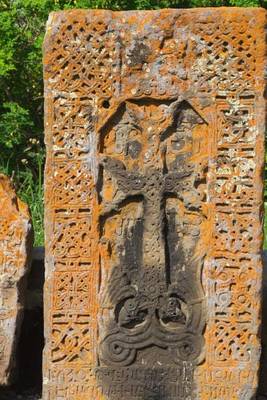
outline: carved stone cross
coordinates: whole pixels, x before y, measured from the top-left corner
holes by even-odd
[[[260,353],[260,299],[262,231],[262,174],[264,159],[265,104],[264,97],[264,70],[266,13],[263,8],[223,8],[179,9],[114,12],[107,10],[70,10],[52,13],[48,22],[44,48],[45,118],[47,153],[45,186],[46,198],[46,274],[45,301],[44,400],[229,400],[248,400],[255,397]]]
[[[199,194],[193,185],[196,179],[193,165],[189,163],[184,148],[190,148],[194,126],[205,123],[186,101],[157,102],[149,99],[144,101],[136,102],[127,101],[114,118],[119,121],[113,126],[111,121],[106,126],[109,131],[111,125],[116,137],[116,147],[121,152],[110,156],[106,155],[110,150],[102,143],[104,150],[100,158],[103,169],[110,174],[117,187],[117,194],[111,203],[103,200],[102,211],[102,218],[106,219],[115,212],[119,213],[125,202],[139,201],[143,206],[142,228],[139,232],[142,236],[142,260],[134,271],[122,261],[121,265],[114,267],[116,276],[120,267],[121,274],[117,289],[117,294],[114,306],[114,313],[116,324],[102,341],[102,358],[107,364],[120,365],[128,365],[133,361],[137,350],[152,345],[169,349],[176,362],[180,360],[196,360],[201,351],[201,342],[198,330],[192,323],[193,304],[199,305],[203,299],[190,297],[188,288],[191,275],[189,266],[183,271],[179,257],[170,259],[170,254],[174,245],[169,239],[168,231],[170,227],[166,215],[166,200],[173,197],[185,202],[190,209],[190,203],[195,209],[199,208]],[[109,133],[102,127],[102,142]],[[125,275],[128,283],[121,287],[122,294],[119,289]],[[135,130],[134,140],[130,140],[133,129]],[[124,252],[130,251],[125,244]],[[186,282],[187,293],[185,293],[184,282]]]

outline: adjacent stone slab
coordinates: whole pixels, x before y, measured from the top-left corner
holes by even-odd
[[[20,200],[16,195],[13,187],[8,177],[0,174],[0,385],[10,384],[13,379],[16,362],[16,347],[19,336],[23,313],[24,299],[26,284],[26,275],[30,259],[32,243],[32,230],[30,217],[27,205]]]
[[[52,14],[48,22],[44,50],[45,104],[47,157],[46,174],[46,263],[45,309],[44,400],[95,400],[195,400],[252,399],[256,390],[260,350],[258,333],[260,327],[259,312],[260,308],[262,223],[262,182],[264,123],[263,76],[265,11],[260,9],[223,9],[211,9],[113,12],[107,11],[71,11]]]

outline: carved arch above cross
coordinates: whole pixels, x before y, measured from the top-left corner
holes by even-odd
[[[178,199],[188,210],[192,209],[195,214],[200,213],[202,196],[196,188],[197,173],[191,160],[193,156],[193,130],[208,124],[187,101],[146,99],[127,100],[120,104],[117,108],[102,125],[100,130],[99,151],[100,174],[99,183],[100,217],[101,232],[104,233],[106,221],[115,214],[119,215],[125,203],[139,202],[142,214],[141,221],[133,221],[133,225],[139,224],[141,228],[140,233],[142,242],[140,260],[134,271],[128,261],[132,252],[133,243],[126,245],[128,232],[122,241],[119,265],[113,265],[110,277],[110,289],[114,284],[117,289],[112,299],[114,319],[100,344],[100,354],[104,363],[116,365],[129,365],[135,358],[137,352],[149,346],[157,346],[168,349],[174,357],[174,362],[181,360],[199,361],[202,347],[203,311],[203,294],[197,271],[201,268],[202,261],[192,254],[185,271],[176,249],[180,246],[175,223],[173,223],[169,199]],[[109,186],[113,188],[112,196]],[[141,240],[137,237],[132,240]]]

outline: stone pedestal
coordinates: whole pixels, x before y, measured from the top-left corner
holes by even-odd
[[[30,217],[27,206],[17,198],[13,186],[8,178],[0,173],[0,385],[6,385],[12,383],[15,371],[17,342],[19,337],[25,300],[26,280],[26,275],[30,262],[32,243],[32,233]]]
[[[251,400],[255,393],[260,353],[258,332],[260,327],[259,314],[260,309],[262,224],[262,173],[264,154],[264,120],[263,77],[265,11],[261,9],[210,9],[114,12],[79,10],[50,14],[44,48],[45,110],[47,155],[46,174],[46,266],[45,307],[44,400],[197,400]]]

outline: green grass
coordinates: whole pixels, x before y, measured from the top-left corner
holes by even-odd
[[[32,174],[26,173],[23,180],[20,183],[17,194],[21,200],[25,202],[29,206],[31,214],[34,233],[34,246],[44,246],[44,223],[43,218],[44,212],[43,191],[43,187],[41,179],[36,183]]]
[[[43,190],[43,162],[41,158],[38,161],[38,166],[37,171],[34,175],[33,172],[30,168],[24,168],[24,170],[20,170],[16,171],[10,169],[8,165],[0,165],[0,172],[6,175],[11,177],[17,193],[18,197],[27,204],[30,210],[32,221],[34,233],[34,246],[44,246],[44,219],[43,217],[44,213]]]

